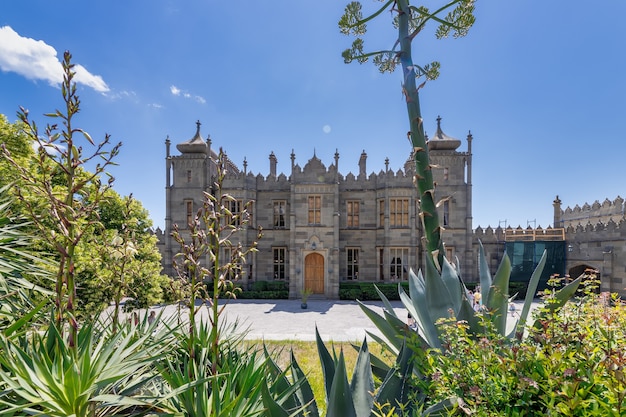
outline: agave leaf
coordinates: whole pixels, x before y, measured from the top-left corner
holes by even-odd
[[[470,334],[478,334],[482,332],[482,327],[479,320],[476,316],[475,311],[468,299],[464,295],[461,305],[457,318],[460,321],[464,321],[468,323]]]
[[[396,348],[394,349],[399,350],[401,343],[397,337],[398,334],[396,329],[383,317],[376,312],[359,301],[357,301],[362,310],[379,330],[387,340],[391,347]]]
[[[426,290],[425,295],[428,309],[434,322],[442,318],[450,318],[450,311],[454,312],[454,307],[450,293],[439,272],[436,267],[432,256],[426,256],[426,268],[424,277]]]
[[[369,417],[373,406],[374,399],[371,393],[374,392],[374,383],[370,359],[370,355],[366,339],[364,340],[358,355],[350,385],[350,389],[352,394],[356,415],[360,417]]]
[[[307,416],[314,417],[319,417],[319,413],[311,385],[296,360],[293,350],[291,350],[291,362],[290,364],[291,372],[294,383],[297,387],[296,395],[305,408],[304,410]]]
[[[544,269],[547,258],[547,252],[545,249],[537,266],[533,272],[530,279],[527,290],[523,307],[518,321],[515,327],[515,332],[523,332],[530,310],[533,301],[536,293],[539,281]]]
[[[463,286],[460,280],[457,272],[453,265],[445,257],[442,269],[441,278],[447,289],[451,297],[451,301],[453,308],[454,313],[457,314],[461,306],[461,302],[463,294],[462,291]]]
[[[376,285],[373,286],[381,299],[384,305],[384,309],[390,313],[391,314],[396,315],[393,307],[386,296],[382,293]]]
[[[359,417],[356,412],[350,387],[348,382],[344,356],[342,351],[340,352],[333,379],[327,405],[327,412],[326,417]]]
[[[286,371],[281,370],[280,368],[272,358],[267,349],[267,348],[264,342],[263,347],[264,354],[265,356],[266,370],[272,378],[274,382],[272,385],[272,391],[281,394],[288,392],[292,387],[292,386],[286,376]],[[295,409],[301,405],[298,401],[297,396],[287,395],[282,405],[288,409]]]
[[[262,385],[261,395],[263,404],[265,409],[265,415],[269,417],[290,417],[288,412],[279,404],[275,400],[272,396],[269,391],[268,385],[266,379]]]
[[[420,337],[422,337],[426,345],[431,347],[438,348],[440,347],[440,343],[439,334],[434,322],[431,317],[426,305],[425,295],[418,289],[414,286],[410,284],[410,291],[413,290],[410,299],[403,290],[400,293],[400,299],[406,307],[409,312],[416,321]]]
[[[326,396],[327,404],[329,401],[332,387],[332,383],[334,379],[336,369],[335,368],[335,362],[331,356],[328,350],[324,344],[319,334],[318,330],[316,325],[316,339],[318,354],[320,358],[322,369],[325,385]]]
[[[429,407],[422,413],[422,417],[444,417],[448,416],[453,415],[453,411],[458,408],[459,399],[456,397],[451,397]]]
[[[378,391],[375,400],[379,404],[383,404],[387,403],[396,407],[402,404],[406,404],[409,390],[407,386],[408,377],[411,373],[413,368],[412,353],[410,349],[403,345],[397,358],[395,367],[390,370]]]
[[[490,288],[488,297],[486,300],[486,305],[496,330],[499,334],[504,335],[506,331],[506,326],[508,307],[508,289],[511,270],[511,264],[510,259],[505,252],[493,280],[492,287]]]
[[[584,274],[582,274],[573,281],[569,283],[559,290],[554,294],[554,298],[548,303],[544,303],[544,311],[542,311],[534,324],[537,329],[540,325],[540,319],[545,317],[547,313],[551,313],[560,308],[568,301],[570,300],[577,290],[583,278]]]
[[[481,298],[483,301],[488,299],[488,294],[492,284],[492,279],[484,252],[484,248],[481,241],[479,239],[479,248],[478,265],[480,282],[480,286]]]

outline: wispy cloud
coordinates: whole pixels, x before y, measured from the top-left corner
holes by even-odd
[[[170,86],[170,91],[172,95],[194,100],[199,103],[205,105],[206,101],[203,97],[198,95],[194,95],[188,92],[184,91],[173,85]]]
[[[61,83],[63,79],[63,70],[62,65],[57,56],[57,52],[54,48],[43,41],[21,36],[9,26],[0,27],[0,70],[7,72],[13,72],[32,80],[43,80],[55,86]],[[74,80],[101,93],[109,92],[109,88],[101,76],[92,74],[84,66],[76,64],[74,68],[76,74]]]

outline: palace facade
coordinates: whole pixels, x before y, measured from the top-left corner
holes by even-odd
[[[257,226],[263,227],[263,237],[258,241],[257,252],[250,254],[244,267],[243,284],[259,280],[284,280],[289,283],[290,297],[296,298],[305,287],[326,298],[338,298],[340,281],[361,280],[365,281],[390,282],[408,279],[409,268],[420,269],[423,261],[422,228],[418,213],[418,196],[413,180],[415,167],[409,148],[404,169],[392,172],[386,159],[384,169],[376,173],[368,173],[366,151],[353,165],[355,172],[347,165],[346,174],[342,174],[339,151],[335,153],[333,160],[328,167],[314,153],[301,167],[292,151],[289,173],[278,173],[276,155],[269,153],[268,175],[248,173],[246,161],[241,168],[229,160],[227,175],[223,183],[223,191],[236,198],[232,209],[236,209],[253,200],[251,222],[237,237],[246,248],[257,240]],[[472,134],[467,135],[467,151],[460,151],[461,141],[444,134],[438,117],[435,133],[428,143],[437,196],[442,201],[439,210],[447,256],[451,259],[460,258],[464,271],[475,271],[475,252],[472,248]],[[176,144],[177,153],[172,152],[170,139],[166,139],[166,214],[165,231],[157,230],[165,274],[175,276],[171,261],[180,248],[172,239],[171,232],[175,224],[184,229],[203,202],[203,192],[210,192],[216,172],[215,161],[217,155],[209,138],[203,140],[199,121],[193,138]]]

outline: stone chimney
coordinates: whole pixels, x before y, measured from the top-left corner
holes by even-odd
[[[270,163],[270,175],[276,177],[277,159],[275,155],[272,151],[269,157]]]

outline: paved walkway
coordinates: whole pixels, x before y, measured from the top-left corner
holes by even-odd
[[[310,341],[315,340],[315,331],[316,325],[323,340],[361,342],[368,331],[380,336],[381,334],[373,323],[365,314],[356,302],[319,299],[308,299],[308,309],[302,309],[300,300],[231,300],[225,305],[224,316],[227,322],[231,323],[238,321],[240,326],[247,329],[247,339],[282,340],[301,340]],[[152,308],[159,314],[163,310],[164,316],[171,316],[177,314],[177,305]],[[406,319],[407,313],[400,301],[391,302],[399,318]],[[378,313],[382,313],[382,302],[371,301],[363,303]],[[514,319],[509,313],[509,328],[513,325]],[[201,313],[206,319],[208,313],[205,307]],[[516,304],[518,314],[521,310],[521,301]]]

